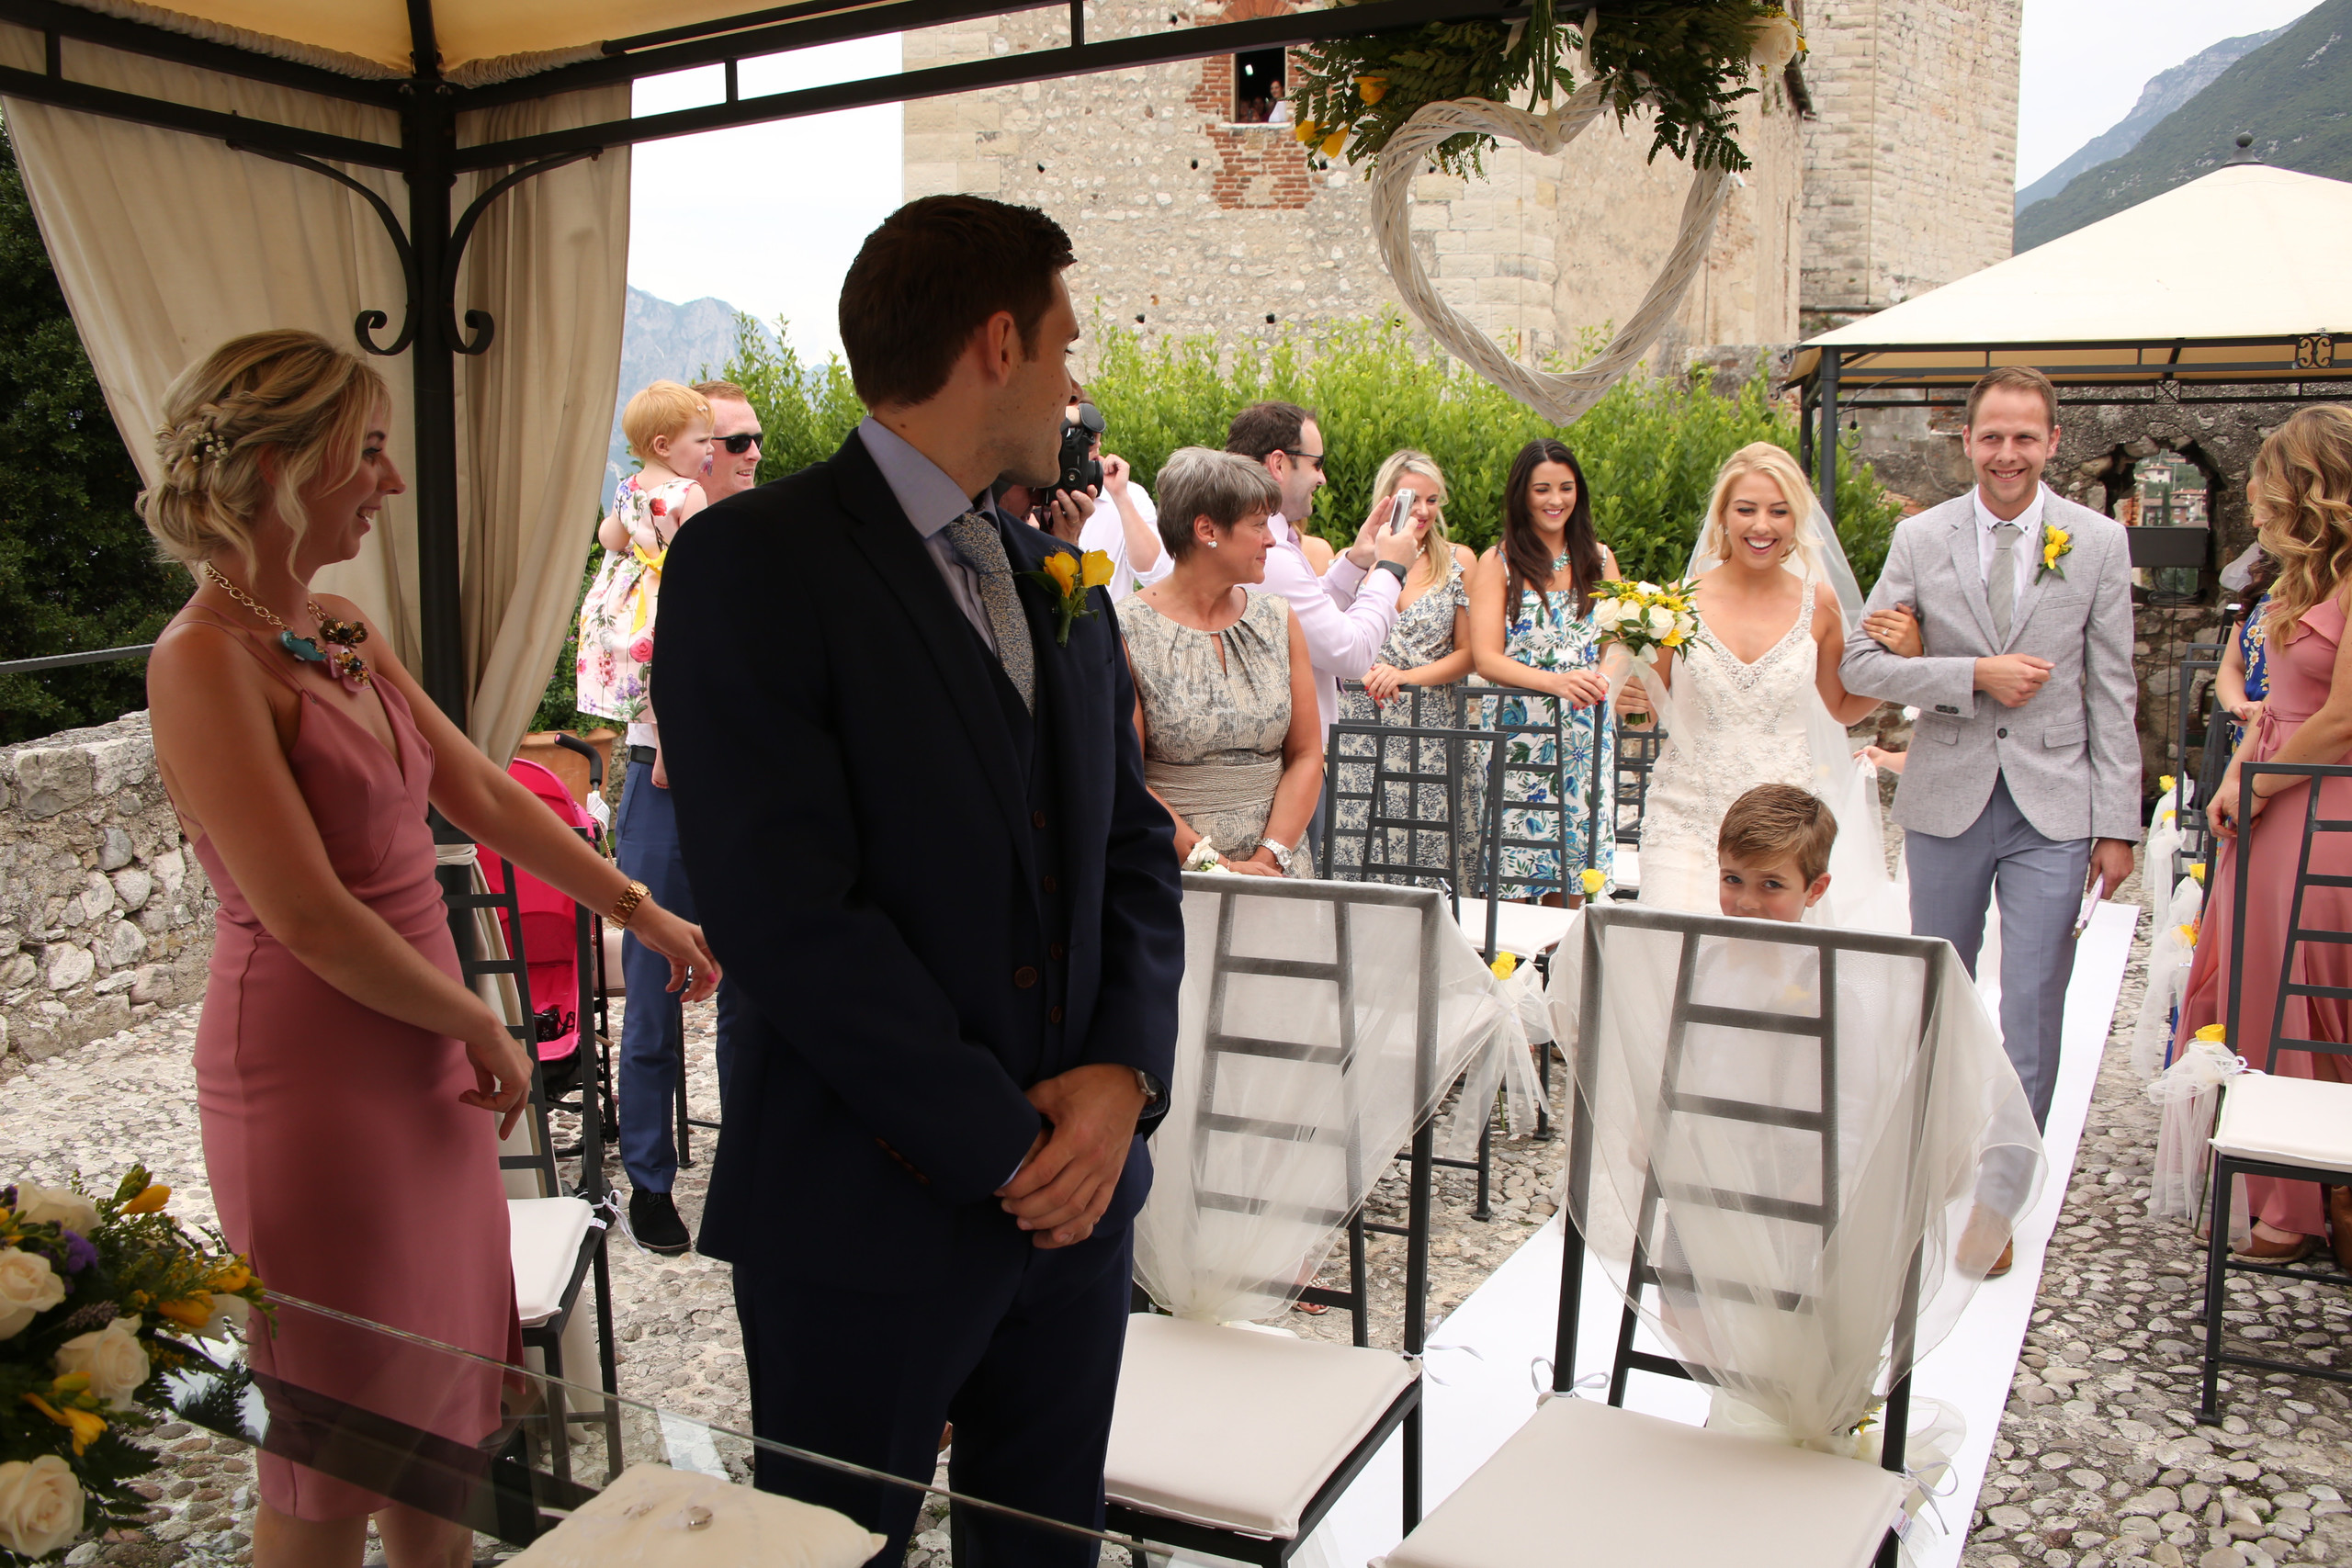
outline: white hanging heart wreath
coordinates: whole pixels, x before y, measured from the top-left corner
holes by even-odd
[[[1707,167],[1697,172],[1686,199],[1674,245],[1640,306],[1594,361],[1563,374],[1534,370],[1515,361],[1489,336],[1439,297],[1410,243],[1409,184],[1439,144],[1464,132],[1484,133],[1518,142],[1541,155],[1557,153],[1600,115],[1608,101],[1604,84],[1593,81],[1551,112],[1539,114],[1476,97],[1433,102],[1420,107],[1382,148],[1373,179],[1373,230],[1383,262],[1408,307],[1437,342],[1498,386],[1558,425],[1566,426],[1589,409],[1645,354],[1679,306],[1704,257],[1733,179],[1727,171]]]

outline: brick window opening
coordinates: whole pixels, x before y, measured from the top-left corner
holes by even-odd
[[[1235,123],[1266,123],[1277,117],[1276,105],[1283,99],[1285,88],[1285,52],[1281,48],[1240,53],[1233,57],[1235,103],[1232,118]],[[1286,105],[1281,118],[1288,118]]]

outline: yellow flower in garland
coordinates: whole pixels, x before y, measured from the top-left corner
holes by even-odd
[[[2071,534],[2063,528],[2046,523],[2043,528],[2042,558],[2034,579],[2037,583],[2053,573],[2063,581],[2066,575],[2060,562],[2073,548]]]
[[[1313,145],[1322,135],[1320,127],[1314,120],[1301,120],[1294,130],[1295,139],[1302,144]]]
[[[1347,133],[1344,128],[1333,130],[1321,144],[1321,151],[1326,157],[1338,157],[1346,144]]]
[[[1388,81],[1384,75],[1359,75],[1353,79],[1360,98],[1368,106],[1379,103],[1388,91]]]
[[[160,1212],[168,1202],[173,1190],[169,1186],[162,1184],[150,1184],[125,1204],[120,1212],[124,1216],[138,1215]]]
[[[35,1393],[27,1393],[21,1395],[22,1401],[71,1432],[74,1452],[78,1458],[104,1433],[107,1425],[104,1418],[94,1412],[80,1409],[69,1404],[62,1408]],[[60,1379],[58,1382],[62,1384],[69,1380]]]

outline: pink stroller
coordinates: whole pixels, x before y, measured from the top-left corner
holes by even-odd
[[[518,867],[514,869],[514,886],[521,914],[521,949],[527,962],[530,997],[539,1006],[534,1019],[537,1055],[549,1097],[567,1096],[578,1084],[580,1028],[596,1023],[578,1016],[576,998],[582,995],[576,903]],[[570,827],[594,839],[597,825],[551,770],[518,757],[507,770]],[[484,876],[493,889],[503,886],[504,866],[499,856],[485,846],[478,852]],[[509,925],[505,933],[510,953],[515,950],[516,935]],[[507,925],[508,916],[501,909],[502,926]]]

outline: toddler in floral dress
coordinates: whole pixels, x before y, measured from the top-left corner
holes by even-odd
[[[607,553],[582,606],[576,671],[578,709],[629,725],[628,744],[655,746],[648,689],[661,576],[667,547],[681,525],[707,503],[698,480],[709,459],[715,429],[709,404],[701,395],[675,381],[657,380],[631,397],[623,412],[623,428],[631,452],[643,467],[619,482],[597,538]]]

